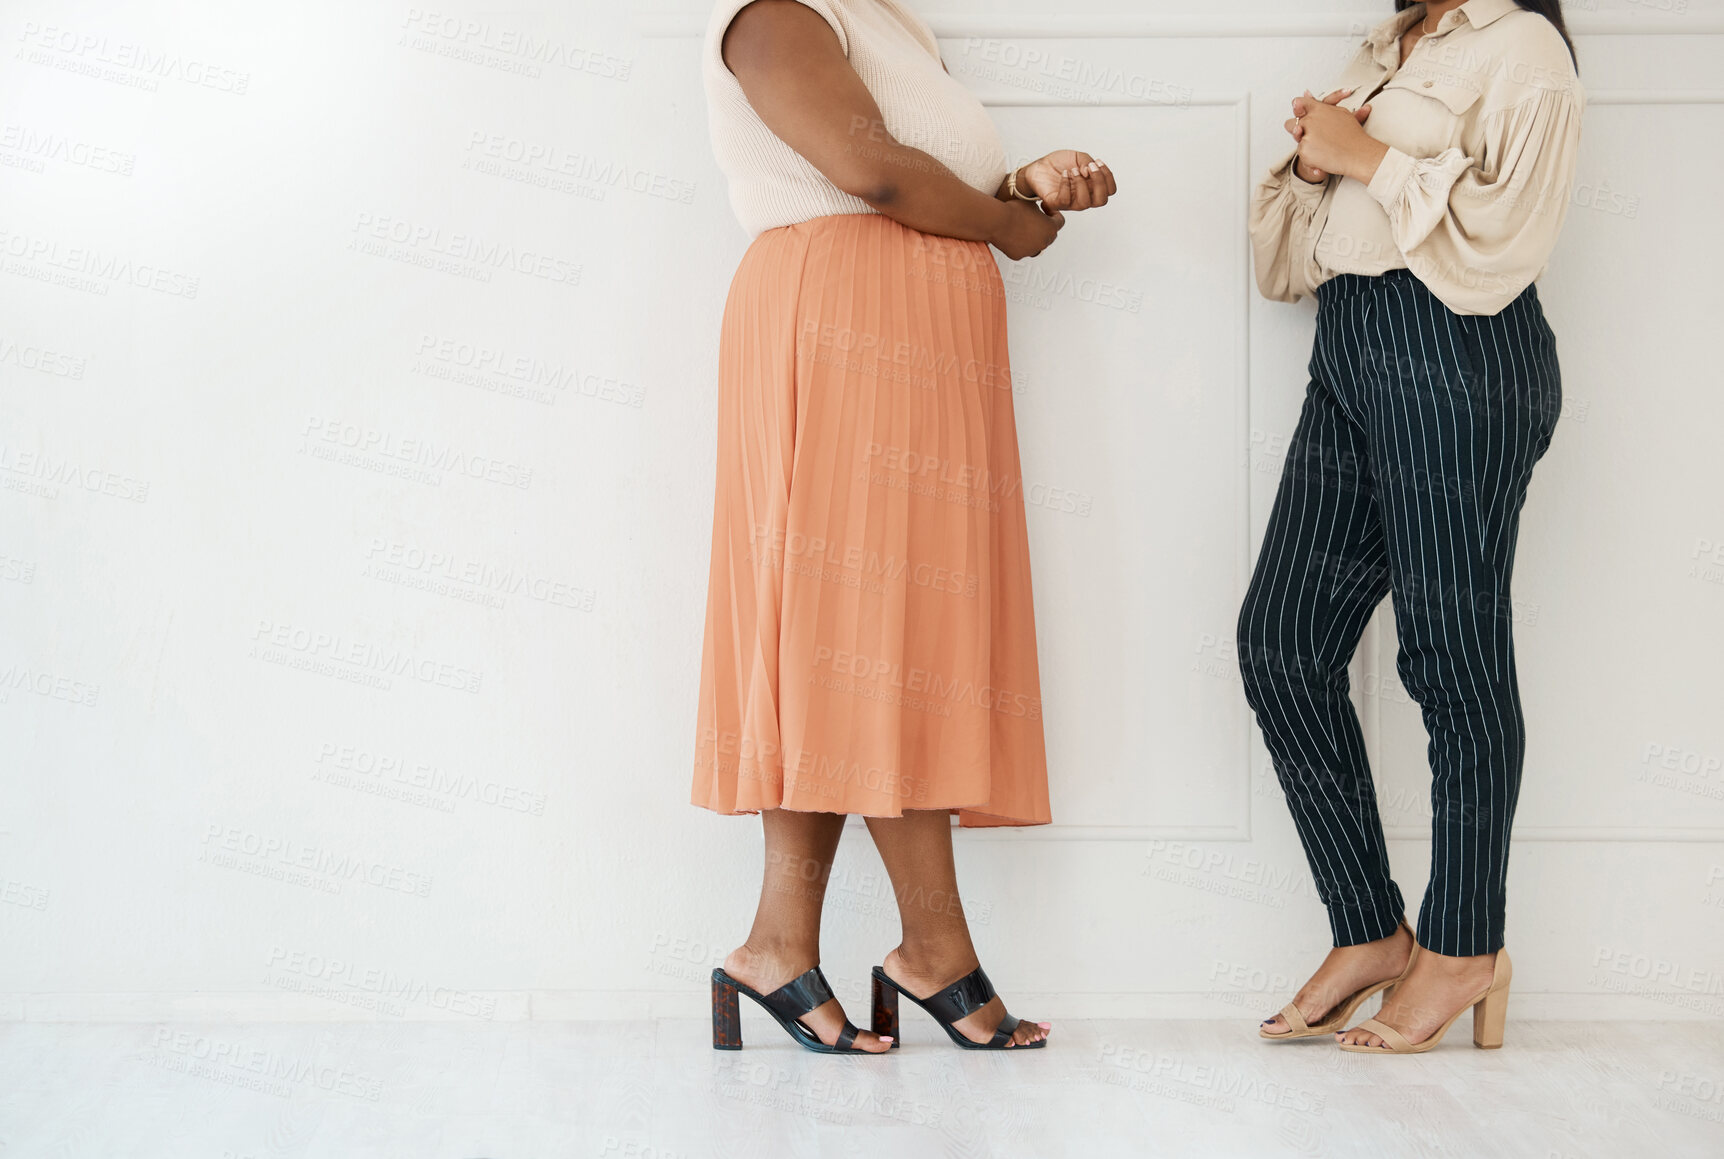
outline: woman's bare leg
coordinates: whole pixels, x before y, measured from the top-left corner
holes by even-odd
[[[905,811],[901,818],[867,818],[868,826],[890,877],[898,900],[902,931],[902,944],[887,954],[883,964],[886,973],[918,997],[929,997],[973,971],[979,965],[957,890],[949,811],[942,810]],[[959,1031],[975,1042],[989,1042],[1007,1010],[998,995],[985,1006],[955,1024]],[[1022,1020],[1013,1034],[1014,1045],[1047,1038],[1051,1023]]]
[[[832,863],[842,830],[844,815],[773,809],[761,813],[765,836],[765,876],[756,916],[747,941],[726,957],[723,967],[729,975],[766,995],[820,963],[819,940],[823,900]],[[805,1014],[800,1020],[828,1045],[836,1043],[846,1017],[836,998]],[[856,1039],[857,1048],[875,1052],[889,1049],[889,1042],[863,1030]]]

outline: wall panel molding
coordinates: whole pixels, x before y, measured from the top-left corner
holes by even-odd
[[[1360,35],[1383,18],[1381,9],[1351,15],[1337,14],[1242,16],[1122,14],[1044,16],[931,12],[923,16],[941,39],[990,38],[1053,39],[1247,39],[1340,38]],[[1566,14],[1571,33],[1577,37],[1724,36],[1724,18],[1661,19],[1573,13]],[[703,13],[644,13],[638,18],[640,34],[651,39],[701,35],[708,17]]]
[[[1240,279],[1234,390],[1234,427],[1239,444],[1232,451],[1241,468],[1233,476],[1235,490],[1232,506],[1236,512],[1235,587],[1243,595],[1251,566],[1251,475],[1249,454],[1251,426],[1250,371],[1251,325],[1250,314],[1255,288],[1246,228],[1251,182],[1251,93],[1241,91],[1195,95],[1180,104],[1112,96],[1080,101],[1050,99],[1030,94],[1003,94],[982,98],[988,108],[1067,108],[1079,111],[1101,107],[1122,107],[1156,109],[1192,107],[1231,108],[1234,113],[1233,167],[1234,215],[1238,223],[1232,261]],[[1027,828],[991,827],[961,830],[966,840],[1113,841],[1179,840],[1197,842],[1248,842],[1252,839],[1251,795],[1253,718],[1245,712],[1238,742],[1238,775],[1245,781],[1241,815],[1232,826],[1070,825],[1058,823]]]
[[[399,1016],[368,1015],[314,996],[238,991],[70,993],[0,993],[0,1023],[207,1023],[212,1025],[334,1023],[481,1025],[596,1020],[681,1020],[697,1024],[710,1015],[709,997],[697,987],[674,990],[594,989],[482,991],[497,1004],[493,1018],[477,1019],[415,1008]],[[1014,991],[1013,1002],[1053,1012],[1065,1019],[1237,1019],[1240,1007],[1209,992],[1160,988],[1116,991],[1043,991],[1026,987]],[[1705,1020],[1708,1016],[1633,995],[1581,990],[1517,990],[1514,997],[1516,1019],[1606,1021]],[[866,1007],[865,994],[844,992],[839,986],[839,999]]]

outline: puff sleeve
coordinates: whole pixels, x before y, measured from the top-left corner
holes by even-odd
[[[1414,273],[1456,314],[1495,314],[1508,305],[1544,270],[1559,235],[1571,196],[1585,99],[1578,82],[1541,88],[1517,103],[1485,115],[1479,122],[1472,156],[1459,148],[1449,148],[1432,158],[1416,158],[1391,147],[1367,187],[1371,196],[1387,213],[1394,241]]]
[[[1313,256],[1317,234],[1321,229],[1320,212],[1329,183],[1306,183],[1294,170],[1298,153],[1296,148],[1274,166],[1253,192],[1249,217],[1249,231],[1259,292],[1271,300],[1291,302],[1311,293],[1322,278]]]

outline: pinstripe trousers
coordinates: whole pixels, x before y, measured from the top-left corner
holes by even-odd
[[[1391,935],[1403,914],[1403,899],[1390,871],[1372,780],[1346,669],[1374,607],[1391,594],[1399,645],[1397,671],[1428,731],[1433,839],[1429,882],[1416,927],[1421,946],[1448,955],[1486,954],[1502,946],[1509,833],[1522,771],[1525,731],[1516,680],[1510,589],[1520,514],[1534,464],[1546,452],[1561,405],[1554,339],[1532,286],[1494,316],[1455,315],[1406,269],[1377,276],[1341,275],[1319,287],[1317,329],[1307,394],[1237,628],[1245,694],[1260,723],[1338,947]]]

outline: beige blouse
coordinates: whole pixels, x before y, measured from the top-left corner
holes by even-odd
[[[1004,145],[988,112],[973,93],[945,71],[933,30],[901,0],[800,0],[830,24],[848,60],[878,105],[886,129],[896,141],[929,154],[972,188],[993,195],[1007,174]],[[763,124],[722,58],[722,37],[736,15],[751,0],[719,0],[709,19],[703,47],[703,76],[711,140],[717,161],[727,177],[733,213],[750,234],[831,214],[864,214],[878,212],[864,201],[841,190]],[[854,134],[851,147],[859,152],[881,147],[865,129]]]
[[[1466,0],[1417,43],[1403,66],[1399,61],[1399,37],[1425,14],[1421,3],[1374,28],[1334,88],[1355,88],[1342,107],[1373,106],[1364,130],[1390,148],[1370,184],[1336,175],[1313,185],[1294,173],[1295,149],[1275,165],[1254,192],[1250,225],[1259,288],[1270,299],[1293,302],[1340,272],[1371,275],[1406,267],[1458,314],[1496,314],[1543,273],[1567,213],[1585,101],[1567,45],[1549,21],[1509,0]]]

